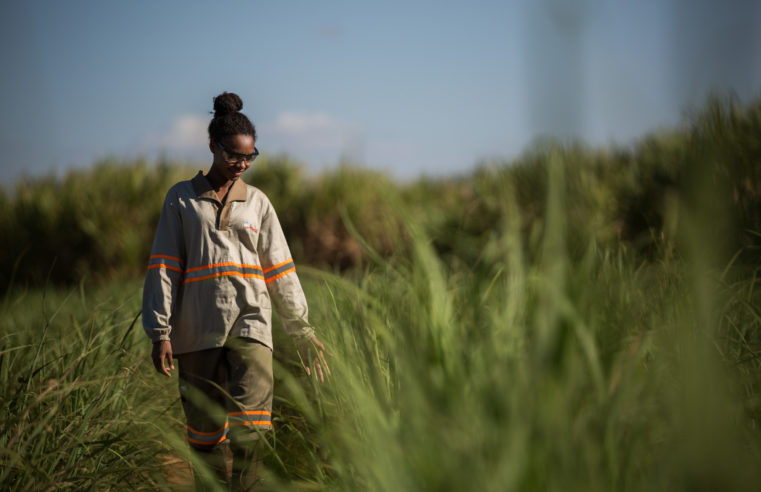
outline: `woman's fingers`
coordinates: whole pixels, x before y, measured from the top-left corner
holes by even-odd
[[[321,362],[324,366],[328,376],[330,376],[331,372],[325,356],[325,352],[322,350],[320,350],[319,354],[320,360],[317,362]],[[327,354],[332,356],[330,353]]]
[[[315,376],[321,383],[325,381],[325,377],[332,375],[325,355],[326,351],[324,345],[315,336],[304,342],[300,348],[300,352],[302,363],[308,376],[312,376],[313,371]],[[333,354],[327,353],[330,357]]]
[[[319,362],[317,358],[314,359],[315,376],[321,383],[324,382],[324,376]]]
[[[167,341],[154,342],[152,353],[152,358],[156,371],[168,377],[171,377],[170,370],[174,370],[171,343]],[[168,369],[165,365],[165,362],[168,363]]]

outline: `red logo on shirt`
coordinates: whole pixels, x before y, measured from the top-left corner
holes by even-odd
[[[247,221],[243,224],[244,228],[251,230],[255,233],[259,232],[258,231],[257,229],[253,227],[254,226]]]

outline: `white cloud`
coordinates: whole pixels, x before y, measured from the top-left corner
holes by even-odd
[[[359,124],[342,121],[324,113],[311,113],[295,111],[287,111],[279,114],[273,122],[258,125],[258,145],[269,151],[286,152],[312,165],[336,164],[342,157],[354,160],[362,160],[363,156],[364,140],[362,128]]]
[[[326,113],[312,113],[300,111],[287,111],[279,113],[273,121],[257,124],[257,145],[264,153],[275,154],[284,152],[303,162],[313,169],[323,169],[335,165],[344,158],[356,163],[364,163],[366,145],[361,125],[340,120]],[[144,154],[153,155],[164,153],[173,158],[202,160],[208,157],[207,118],[194,114],[179,115],[164,131],[148,135],[143,139],[139,147]]]
[[[208,153],[208,140],[207,129],[208,121],[201,116],[190,114],[178,116],[164,132],[148,135],[144,140],[142,148],[149,153],[165,152],[172,156],[183,157],[201,157]]]

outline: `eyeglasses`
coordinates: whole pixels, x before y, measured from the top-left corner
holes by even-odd
[[[217,146],[222,150],[222,154],[225,161],[230,164],[239,162],[244,161],[249,163],[253,162],[255,158],[259,155],[259,151],[255,146],[254,152],[250,154],[244,154],[233,152],[227,149],[221,144],[219,140],[215,138],[214,140]]]

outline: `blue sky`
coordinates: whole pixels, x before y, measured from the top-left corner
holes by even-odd
[[[2,1],[0,20],[2,74],[0,80],[3,183],[11,183],[23,174],[36,175],[89,165],[103,157],[167,156],[207,165],[210,161],[205,134],[214,96],[225,90],[238,92],[259,133],[257,144],[263,154],[290,153],[315,174],[346,159],[403,178],[466,172],[482,159],[514,158],[540,137],[576,138],[593,145],[626,144],[651,131],[678,125],[686,110],[701,106],[710,90],[732,91],[745,101],[761,95],[761,2],[750,0],[573,0],[420,2],[302,1],[124,1]]]

